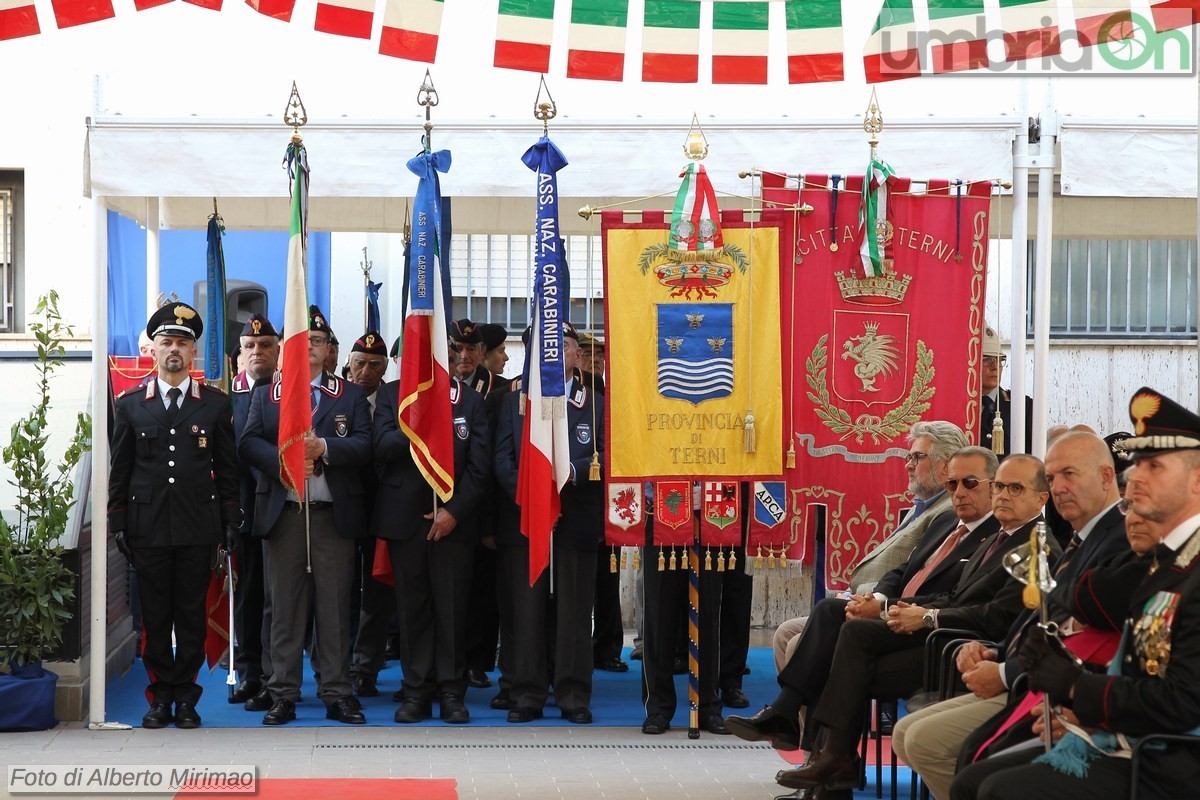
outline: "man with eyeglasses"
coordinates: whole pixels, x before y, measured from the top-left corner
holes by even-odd
[[[912,712],[898,722],[893,735],[893,748],[901,759],[919,773],[936,800],[948,799],[964,741],[989,738],[1011,715],[1008,689],[1024,670],[1016,655],[1025,633],[1038,618],[1037,610],[1023,610],[998,646],[969,641],[959,652],[957,664],[968,693]],[[1109,445],[1095,434],[1073,430],[1053,441],[1046,456],[1046,473],[1054,506],[1073,528],[1073,539],[1053,568],[1058,585],[1072,585],[1085,570],[1128,550],[1123,514],[1119,511],[1116,472]],[[1051,614],[1061,624],[1071,615],[1058,607]],[[1024,739],[1031,738],[1031,717],[1023,723]],[[1008,734],[1008,741],[1017,741],[1015,734]]]
[[[1195,612],[1200,591],[1200,417],[1151,388],[1143,387],[1135,392],[1129,407],[1135,435],[1122,444],[1135,460],[1125,492],[1134,513],[1158,527],[1163,537],[1147,558],[1124,557],[1085,572],[1074,592],[1054,591],[1057,597],[1071,603],[1077,618],[1096,627],[1123,628],[1121,643],[1104,674],[1084,669],[1052,647],[1040,630],[1027,636],[1019,655],[1028,672],[1030,690],[1045,692],[1053,704],[1070,710],[1075,728],[1045,757],[1017,765],[1017,754],[995,756],[987,761],[1012,764],[982,781],[973,797],[1001,800],[1081,797],[1117,800],[1131,796],[1132,756],[1139,761],[1137,789],[1140,797],[1177,798],[1193,796],[1200,774],[1194,742],[1158,742],[1131,752],[1147,734],[1197,734],[1200,730],[1200,621]]]
[[[791,789],[813,788],[828,791],[847,791],[857,783],[859,771],[855,751],[866,701],[871,697],[908,697],[921,686],[924,663],[924,640],[936,628],[965,628],[990,638],[1002,636],[1022,609],[1022,585],[1003,568],[1004,555],[1028,540],[1049,493],[1043,463],[1033,456],[1013,455],[1004,461],[989,480],[986,470],[959,467],[959,459],[953,459],[948,487],[954,483],[956,499],[963,490],[974,493],[991,489],[991,510],[1000,529],[979,542],[952,590],[929,598],[920,595],[888,605],[886,620],[850,620],[841,628],[827,682],[810,717],[823,728],[811,761],[803,767],[781,772],[776,781]],[[976,447],[969,452],[980,454],[978,468],[986,450]],[[969,534],[960,526],[951,537]],[[1052,541],[1051,550],[1056,556],[1059,548]]]
[[[993,450],[992,434],[995,416],[999,415],[1003,423],[1004,434],[1002,454],[1011,454],[1011,393],[999,385],[1007,358],[1001,351],[999,338],[995,330],[989,325],[985,324],[981,376],[981,412],[980,445]],[[1032,398],[1025,396],[1025,443],[1023,452],[1032,453]]]
[[[309,306],[309,369],[312,403],[312,427],[304,436],[306,482],[304,500],[288,493],[281,482],[278,443],[282,381],[254,393],[239,451],[242,458],[259,471],[254,533],[263,538],[272,611],[270,639],[271,676],[268,685],[273,704],[262,719],[264,725],[281,725],[295,719],[302,678],[304,641],[309,627],[311,607],[316,613],[314,641],[320,676],[317,694],[326,707],[326,718],[344,723],[364,724],[360,702],[353,696],[348,671],[350,644],[350,598],[356,538],[366,529],[365,493],[360,471],[371,462],[371,425],[369,403],[360,387],[324,370],[331,344],[331,330],[320,308]],[[301,366],[284,363],[284,370]]]
[[[776,700],[752,717],[727,716],[725,725],[739,737],[752,741],[768,740],[781,749],[811,749],[814,737],[812,726],[805,726],[803,743],[795,720],[800,709],[822,698],[838,640],[844,626],[858,619],[880,623],[889,606],[903,597],[936,597],[953,590],[968,559],[984,539],[995,532],[999,525],[991,516],[990,476],[995,474],[997,459],[991,451],[977,447],[965,447],[951,457],[946,468],[946,493],[955,507],[933,519],[908,560],[887,573],[874,587],[873,593],[856,594],[847,599],[827,598],[816,605],[791,657],[779,672],[781,690]]]

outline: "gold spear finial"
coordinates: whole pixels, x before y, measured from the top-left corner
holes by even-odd
[[[535,119],[543,122],[543,136],[548,136],[548,122],[557,116],[557,106],[550,93],[543,74],[540,77],[540,81],[533,112]],[[546,97],[546,101],[542,101],[543,90]]]
[[[308,121],[305,107],[300,97],[296,83],[293,81],[290,94],[284,114],[284,124],[293,127],[293,142],[299,142],[302,138],[299,132],[299,128],[305,125]]]
[[[424,139],[424,147],[427,152],[432,149],[431,138],[432,132],[431,109],[439,104],[440,99],[432,81],[430,70],[427,68],[423,82],[418,91],[417,104],[425,108]]]
[[[876,90],[873,86],[868,107],[864,116],[863,128],[869,135],[868,141],[874,158],[879,141],[878,135],[884,130],[884,120],[879,105]]]

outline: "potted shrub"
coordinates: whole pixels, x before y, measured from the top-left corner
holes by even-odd
[[[56,291],[40,298],[35,313],[40,319],[29,326],[37,341],[35,405],[29,414],[12,425],[9,442],[2,449],[3,461],[10,473],[9,483],[17,489],[16,506],[12,519],[0,519],[0,670],[6,670],[0,677],[0,730],[41,730],[57,724],[54,715],[54,690],[58,676],[41,668],[42,659],[61,646],[64,627],[71,616],[68,604],[74,599],[75,576],[63,562],[61,538],[66,530],[70,508],[74,503],[73,472],[80,458],[90,447],[91,417],[83,412],[78,415],[75,430],[62,455],[56,461],[46,452],[49,436],[47,417],[51,405],[50,378],[64,360],[63,338],[72,334],[72,329],[61,321]]]

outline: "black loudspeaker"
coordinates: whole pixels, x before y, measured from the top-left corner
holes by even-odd
[[[244,280],[228,279],[226,287],[227,309],[227,327],[225,339],[225,351],[231,356],[237,349],[242,328],[250,317],[256,313],[266,317],[268,310],[268,297],[266,288],[258,283]],[[197,281],[194,285],[194,306],[203,319],[207,319],[207,281]],[[207,333],[196,343],[202,362]]]

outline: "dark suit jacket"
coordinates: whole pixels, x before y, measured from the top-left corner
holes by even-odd
[[[256,389],[262,386],[270,386],[271,382],[269,377],[262,378],[252,384],[245,372],[241,372],[235,377],[231,385],[230,399],[232,410],[235,441],[239,444],[248,418],[252,393]],[[240,529],[241,533],[249,534],[253,531],[254,506],[258,477],[257,470],[252,469],[243,459],[238,458],[239,495],[243,512],[243,521]]]
[[[361,388],[329,373],[323,373],[321,384],[322,397],[313,419],[313,429],[317,436],[325,439],[327,450],[323,457],[323,470],[332,496],[336,529],[339,537],[354,538],[363,535],[367,526],[366,491],[361,478],[361,468],[371,461],[371,426],[368,402]],[[267,537],[283,509],[287,494],[279,478],[278,433],[281,383],[273,383],[269,390],[265,386],[253,392],[246,427],[239,444],[240,457],[260,472],[256,493],[254,535]]]
[[[574,469],[574,478],[561,491],[562,516],[555,528],[554,539],[556,545],[574,550],[595,551],[604,536],[604,493],[602,481],[589,481],[589,472],[594,450],[598,453],[602,466],[604,457],[604,397],[593,393],[576,375],[568,387],[567,424],[571,463]],[[519,408],[521,394],[515,381],[513,389],[504,397],[498,420],[493,459],[497,478],[507,499],[515,501],[524,421]],[[519,529],[519,511],[514,504],[510,507],[497,538],[500,543],[510,545],[527,543]]]
[[[1157,619],[1163,638],[1169,641],[1169,662],[1132,631],[1128,636],[1119,676],[1085,673],[1076,682],[1072,707],[1083,725],[1137,737],[1152,732],[1177,733],[1200,728],[1200,532],[1196,532],[1177,552],[1160,545],[1157,552],[1158,567],[1151,575],[1147,558],[1140,561],[1147,567],[1143,577],[1129,595],[1125,624],[1132,627],[1144,618]],[[1192,750],[1175,745],[1160,751],[1144,751],[1141,783],[1157,797],[1190,797],[1200,779],[1200,761]],[[1081,580],[1080,594],[1091,594],[1104,585],[1104,579],[1122,573],[1127,580],[1137,574],[1135,561],[1125,559],[1114,566],[1091,569]],[[1173,606],[1173,614],[1162,611]],[[1150,667],[1151,658],[1159,663]]]
[[[1010,391],[1001,387],[998,393],[998,410],[1004,424],[1004,455],[1012,454],[1011,441],[1012,420]],[[1032,428],[1033,402],[1031,397],[1025,396],[1025,453],[1032,453]],[[989,419],[981,419],[981,427],[980,446],[991,449],[992,445],[992,429],[993,421]]]
[[[132,546],[154,546],[219,544],[223,539],[223,525],[239,525],[241,521],[233,427],[227,395],[192,379],[190,392],[183,396],[175,420],[170,422],[155,380],[151,380],[117,398],[110,462],[108,520],[110,531],[125,531]]]
[[[399,380],[382,385],[377,391],[377,402],[373,425],[374,455],[380,478],[372,522],[372,534],[380,538],[400,540],[428,533],[432,521],[423,517],[432,510],[435,494],[412,458],[410,440],[398,426]],[[455,482],[451,498],[444,503],[438,502],[456,519],[456,526],[450,535],[457,541],[474,539],[480,501],[488,484],[489,472],[489,430],[485,413],[483,397],[455,378],[451,383],[451,416]]]
[[[1026,542],[1039,517],[1024,525],[1010,536],[985,561],[984,557],[992,542],[1002,532],[998,530],[983,541],[966,565],[958,583],[949,595],[922,603],[925,607],[938,608],[938,627],[943,628],[960,628],[979,632],[985,639],[998,640],[1004,636],[1023,609],[1022,595],[1024,586],[1004,569],[1003,559],[1006,554]],[[1048,537],[1052,558],[1056,558],[1062,552],[1053,537]]]
[[[933,520],[905,563],[888,573],[876,586],[874,591],[884,594],[890,600],[898,599],[909,582],[925,565],[961,522],[952,510],[943,513]],[[957,583],[966,564],[978,548],[979,544],[996,529],[985,520],[959,542],[922,582],[915,596],[908,599],[920,604],[919,597],[934,597],[951,591]]]

